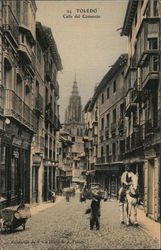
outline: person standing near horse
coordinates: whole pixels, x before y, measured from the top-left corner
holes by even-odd
[[[122,216],[123,214],[122,211],[124,208],[124,204],[126,196],[126,192],[129,188],[130,184],[131,185],[133,177],[134,177],[134,173],[131,170],[129,165],[125,165],[125,171],[122,175],[121,178],[121,185],[122,185],[119,191],[119,201],[121,208],[120,214],[121,216],[120,216],[121,220],[121,223],[124,224],[124,218]]]

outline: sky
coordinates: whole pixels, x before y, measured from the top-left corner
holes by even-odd
[[[76,0],[74,1],[47,1],[39,0],[36,1],[37,9],[37,13],[36,20],[51,28],[62,61],[63,69],[62,71],[58,73],[58,78],[60,93],[59,103],[60,107],[60,120],[62,124],[64,122],[65,112],[69,102],[69,97],[71,94],[73,83],[76,73],[76,81],[77,79],[79,93],[81,97],[83,109],[87,101],[93,96],[95,84],[99,84],[103,77],[121,54],[127,52],[127,38],[120,35],[121,30],[116,31],[123,26],[123,23],[127,6],[127,0],[123,0],[81,1]]]

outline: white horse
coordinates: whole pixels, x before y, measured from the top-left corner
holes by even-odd
[[[128,227],[131,222],[131,216],[132,208],[134,208],[134,225],[138,226],[137,215],[138,197],[138,176],[134,174],[131,181],[131,185],[129,187],[126,192],[125,202],[120,203],[120,214],[122,224],[124,221],[124,208],[125,210],[127,215],[126,218],[126,224]]]

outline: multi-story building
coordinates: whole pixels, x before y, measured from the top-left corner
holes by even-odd
[[[57,72],[62,69],[61,60],[50,28],[41,25],[41,23],[36,23],[36,6],[35,1],[11,1],[3,0],[0,4],[0,25],[1,29],[0,36],[0,132],[0,204],[3,206],[18,203],[22,200],[25,202],[39,202],[47,200],[49,196],[49,189],[55,186],[56,177],[55,173],[57,158],[55,157],[56,147],[56,133],[60,128],[58,104],[59,92],[59,86],[57,80]]]
[[[44,59],[43,54],[45,50],[46,46],[45,37],[41,23],[36,22],[36,38],[35,53],[36,57],[35,64],[35,72],[34,91],[33,96],[35,97],[34,100],[34,108],[37,120],[37,130],[32,142],[31,149],[31,168],[30,197],[31,202],[41,202],[43,197],[42,192],[42,181],[44,150],[45,143],[44,126],[44,100],[45,96],[44,95],[45,91],[44,76]]]
[[[128,37],[128,67],[125,74],[127,85],[126,110],[126,114],[128,121],[125,158],[127,162],[133,162],[135,165],[135,171],[138,172],[139,178],[139,184],[141,187],[143,201],[146,214],[150,216],[156,220],[160,220],[160,204],[159,206],[160,192],[159,188],[160,182],[159,176],[160,170],[160,148],[161,138],[160,134],[161,112],[161,76],[160,71],[161,36],[161,2],[156,0],[140,1],[129,1],[127,8],[121,35],[124,35]]]
[[[43,123],[42,121],[42,117],[39,117],[38,124],[38,129],[39,133],[38,137],[38,143],[40,147],[40,155],[41,153],[41,147],[45,146],[44,149],[41,176],[42,185],[40,185],[41,190],[42,194],[42,200],[45,201],[49,199],[50,195],[49,190],[56,188],[56,174],[57,160],[58,162],[56,151],[56,142],[57,132],[61,127],[59,119],[59,108],[58,104],[59,94],[59,85],[57,81],[57,75],[58,71],[62,70],[61,58],[58,52],[56,44],[50,28],[42,25],[43,39],[40,39],[44,46],[44,40],[45,42],[45,47],[43,52],[43,56],[42,58],[38,45],[37,50],[38,53],[37,56],[39,62],[38,67],[41,64],[41,68],[44,74],[44,86],[41,90],[40,86],[40,82],[36,81],[36,88],[37,104],[41,102],[41,93],[43,93],[44,106],[43,107]],[[44,60],[42,64],[40,63]],[[44,144],[42,143],[44,140]]]
[[[57,172],[57,190],[62,192],[63,188],[70,187],[72,182],[72,165],[73,167],[72,153],[73,137],[67,132],[62,128],[59,133],[59,160]]]
[[[125,139],[126,123],[126,119],[124,119],[125,109],[125,92],[126,87],[124,79],[124,73],[126,68],[127,62],[127,56],[128,55],[124,54],[119,57],[110,70],[109,70],[100,83],[96,88],[92,99],[86,106],[86,111],[88,114],[88,144],[89,170],[87,173],[89,177],[87,179],[91,181],[98,182],[103,186],[103,188],[108,190],[110,196],[117,196],[120,183],[120,177],[122,170],[122,155],[125,151]]]
[[[35,32],[35,22],[36,6],[35,1],[11,1],[3,0],[0,4],[1,11],[0,22],[1,27],[0,38],[1,45],[0,48],[0,70],[1,74],[0,85],[0,122],[1,126],[0,145],[0,201],[2,206],[13,204],[19,202],[23,199],[25,203],[30,201],[30,164],[31,144],[34,133],[36,133],[36,116],[33,104],[33,87],[35,76],[35,60],[34,51],[36,39]]]
[[[84,158],[84,145],[83,138],[85,123],[84,124],[84,119],[82,111],[81,98],[78,91],[77,81],[75,80],[73,84],[72,93],[69,100],[69,104],[66,111],[65,115],[65,119],[64,128],[67,131],[76,139],[73,140],[75,140],[72,146],[72,155],[73,163],[72,180],[73,182],[77,182],[79,183],[82,178],[83,164],[80,162],[83,160],[82,155]]]

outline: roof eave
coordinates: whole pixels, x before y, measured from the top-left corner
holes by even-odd
[[[134,17],[134,15],[136,11],[138,3],[138,0],[129,0],[126,12],[123,26],[121,34],[121,36],[128,36],[131,29],[132,22]]]

